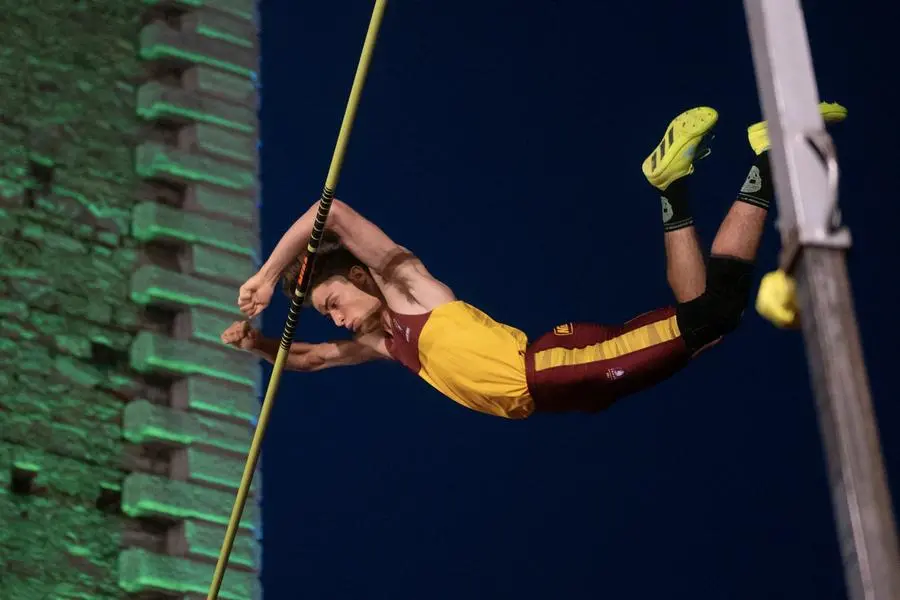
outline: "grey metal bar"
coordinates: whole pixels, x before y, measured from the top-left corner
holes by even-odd
[[[851,600],[900,600],[900,555],[895,524],[846,267],[846,251],[850,244],[849,232],[841,224],[837,205],[838,162],[818,108],[819,97],[800,0],[744,0],[758,87],[764,116],[769,123],[772,164],[783,250],[780,267],[795,274],[798,284],[797,293],[812,387],[815,394],[848,593]]]

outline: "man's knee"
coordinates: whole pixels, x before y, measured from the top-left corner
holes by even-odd
[[[743,260],[722,256],[712,256],[708,262],[706,290],[699,298],[678,305],[677,312],[678,324],[689,350],[694,353],[711,345],[738,327],[749,299],[752,281],[753,264]]]

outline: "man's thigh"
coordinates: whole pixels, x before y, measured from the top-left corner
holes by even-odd
[[[583,411],[594,412],[605,409],[619,398],[648,388],[668,378],[687,364],[690,356],[679,329],[674,306],[645,313],[621,325],[614,326],[589,323],[568,323],[557,327],[533,341],[526,350],[526,366],[529,388],[539,412]]]

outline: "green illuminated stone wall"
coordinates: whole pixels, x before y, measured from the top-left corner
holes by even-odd
[[[258,405],[261,372],[257,362],[217,342],[220,331],[236,316],[236,288],[258,265],[257,90],[258,41],[254,0],[2,0],[0,63],[0,423],[0,599],[21,600],[134,598],[160,600],[205,598],[241,474]],[[220,598],[234,600],[259,599],[259,478],[257,474]]]

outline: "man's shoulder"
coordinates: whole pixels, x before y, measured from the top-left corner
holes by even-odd
[[[411,314],[419,314],[430,311],[456,299],[450,287],[430,273],[422,261],[407,249],[400,247],[401,252],[391,259],[380,273],[374,274],[374,279],[384,295],[390,309],[400,313]]]

